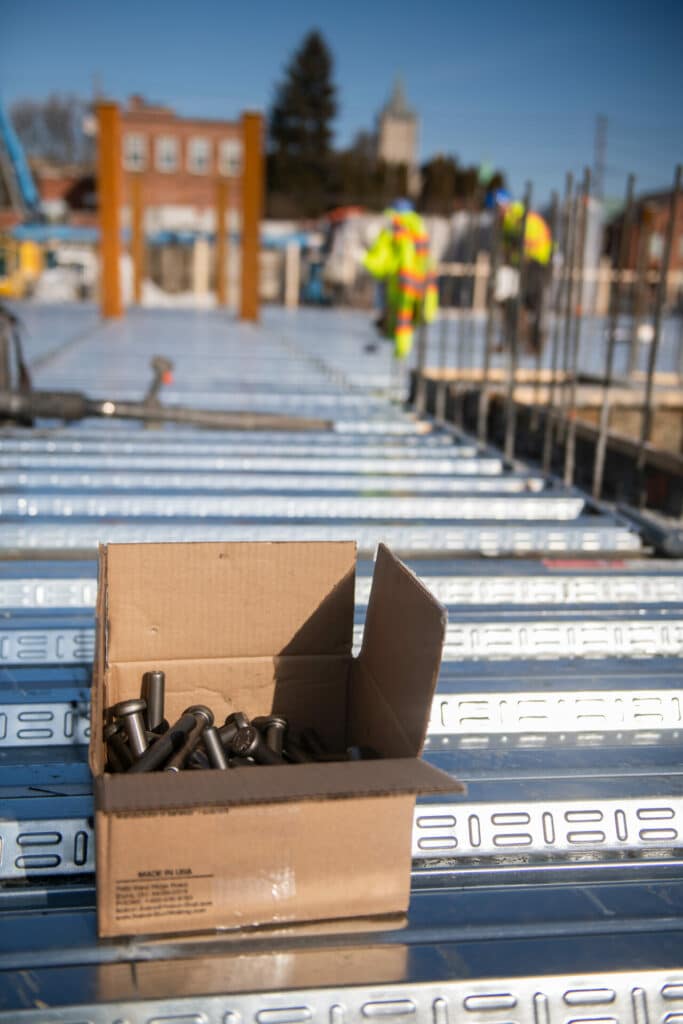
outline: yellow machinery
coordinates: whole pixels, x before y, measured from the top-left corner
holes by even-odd
[[[0,234],[0,297],[19,299],[30,296],[37,280],[43,270],[44,262],[43,250],[40,244],[31,240],[16,240],[7,234]]]

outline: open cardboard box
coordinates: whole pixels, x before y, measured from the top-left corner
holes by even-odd
[[[360,655],[352,656],[356,545],[345,543],[211,543],[115,545],[100,548],[96,662],[93,684],[90,762],[95,781],[98,927],[100,935],[151,934],[401,913],[409,902],[413,810],[417,793],[463,792],[463,785],[420,759],[438,674],[446,623],[446,611],[386,546],[379,547]],[[219,724],[231,711],[243,710],[251,717],[275,712],[288,718],[293,728],[314,727],[331,750],[353,744],[376,748],[379,760],[137,775],[107,775],[102,732],[105,710],[122,699],[138,695],[143,671],[160,668],[166,673],[166,717],[173,722],[189,704],[210,705]]]

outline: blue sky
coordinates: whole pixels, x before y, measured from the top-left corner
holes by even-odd
[[[397,74],[403,77],[408,98],[421,117],[421,157],[452,151],[468,164],[488,159],[507,171],[512,188],[520,193],[529,177],[539,201],[561,186],[567,169],[578,173],[592,158],[596,114],[608,115],[606,192],[621,195],[628,170],[636,173],[638,191],[669,185],[676,162],[683,159],[683,0],[542,2],[538,0],[404,3],[376,0],[312,3],[307,0],[254,0],[239,4],[225,0],[114,0],[3,0],[0,42],[0,95],[6,104],[19,97],[42,97],[52,90],[89,96],[97,79],[107,94],[121,100],[134,91],[171,105],[181,113],[230,118],[246,107],[266,108],[287,60],[307,30],[318,26],[333,50],[340,105],[336,126],[338,144],[349,142],[357,130],[370,127]]]

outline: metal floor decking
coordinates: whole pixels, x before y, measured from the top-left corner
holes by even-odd
[[[100,1024],[351,1024],[385,1016],[441,1024],[683,1023],[683,563],[651,559],[633,525],[527,466],[513,465],[464,436],[430,430],[388,398],[398,386],[386,351],[366,357],[367,322],[352,314],[287,315],[269,309],[262,329],[242,327],[217,314],[137,312],[118,324],[98,325],[88,310],[29,311],[29,350],[38,384],[138,397],[146,388],[148,359],[160,352],[176,361],[176,381],[163,401],[331,417],[336,430],[311,434],[198,432],[179,427],[150,430],[113,422],[0,430],[0,905],[0,1020]],[[418,800],[413,829],[413,891],[408,920],[398,929],[381,922],[163,940],[96,940],[91,782],[86,757],[97,543],[102,540],[303,538],[356,538],[360,548],[355,643],[361,639],[375,545],[382,539],[402,555],[449,610],[449,628],[424,756],[469,783],[467,797]]]

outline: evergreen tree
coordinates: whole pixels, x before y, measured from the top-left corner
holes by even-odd
[[[332,79],[333,65],[332,55],[319,31],[312,31],[305,38],[287,67],[284,78],[277,87],[269,118],[269,142],[268,165],[269,192],[273,193],[273,212],[303,213],[313,215],[320,213],[325,207],[328,190],[331,159],[332,123],[337,110],[336,89]]]
[[[427,213],[449,215],[455,208],[464,206],[469,200],[474,200],[477,205],[482,201],[487,189],[502,187],[504,183],[504,175],[499,171],[492,173],[488,184],[485,189],[479,180],[478,168],[474,166],[462,167],[455,156],[439,154],[421,166],[422,184],[420,198],[420,208]]]

